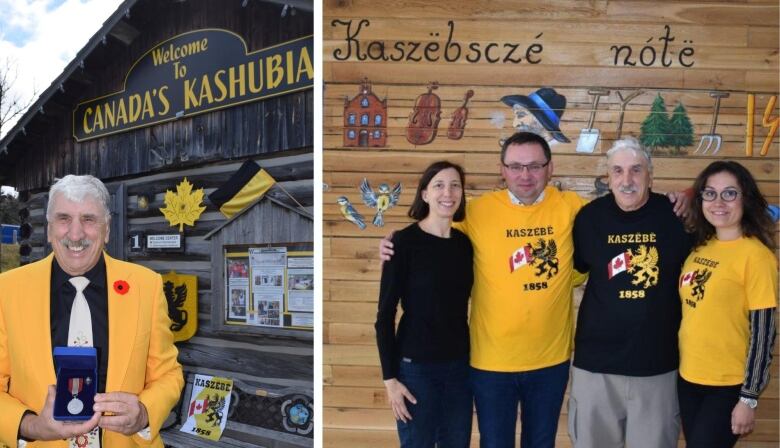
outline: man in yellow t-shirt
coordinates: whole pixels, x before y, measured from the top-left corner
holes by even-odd
[[[514,445],[518,402],[521,408],[521,443],[523,447],[553,447],[562,401],[568,380],[572,338],[573,220],[585,201],[573,192],[561,192],[547,185],[553,173],[553,164],[548,143],[533,133],[517,133],[503,143],[500,169],[508,189],[486,194],[468,203],[466,217],[461,228],[471,239],[474,249],[474,282],[470,323],[472,380],[482,446],[505,447]]]

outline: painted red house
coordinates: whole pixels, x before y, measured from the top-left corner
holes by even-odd
[[[344,117],[344,130],[343,147],[382,147],[386,145],[387,133],[387,99],[381,100],[371,91],[371,85],[366,77],[361,84],[358,95],[350,100],[345,98]]]

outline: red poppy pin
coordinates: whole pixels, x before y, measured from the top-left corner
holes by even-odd
[[[121,295],[122,295],[126,294],[129,290],[129,285],[126,281],[122,280],[118,280],[114,282],[113,287],[115,292]]]

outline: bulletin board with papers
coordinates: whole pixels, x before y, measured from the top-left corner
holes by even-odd
[[[313,243],[297,243],[295,244],[233,247],[225,249],[225,325],[232,325],[312,331],[314,318],[314,270]]]

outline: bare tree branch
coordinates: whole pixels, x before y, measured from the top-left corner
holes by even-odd
[[[24,98],[11,90],[17,80],[18,74],[14,63],[10,58],[6,58],[0,65],[0,136],[3,136],[3,129],[6,124],[13,121],[23,114],[33,103],[38,93],[34,91],[29,98]]]

